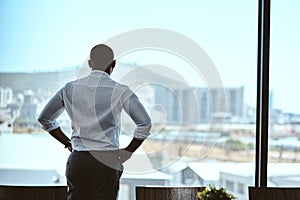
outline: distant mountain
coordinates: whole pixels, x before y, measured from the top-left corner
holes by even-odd
[[[75,67],[67,70],[62,71],[48,72],[26,73],[6,73],[0,72],[0,87],[8,87],[12,88],[14,92],[21,92],[27,89],[30,89],[36,91],[45,89],[53,91],[57,90],[63,86],[68,82],[80,78],[89,74],[90,69],[87,67]],[[127,85],[136,87],[144,84],[151,83],[163,85],[169,88],[185,88],[189,85],[182,78],[181,76],[173,71],[160,66],[154,65],[152,66],[150,65],[146,67],[140,67],[135,64],[127,63],[119,63],[112,75],[113,79]]]
[[[74,67],[74,69],[70,70],[51,72],[29,73],[0,73],[0,87],[8,87],[12,88],[15,92],[23,91],[27,89],[36,90],[41,89],[45,89],[56,90],[64,85],[68,81],[76,79],[77,68]]]

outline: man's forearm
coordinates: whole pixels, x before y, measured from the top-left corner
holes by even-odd
[[[52,136],[64,145],[66,149],[68,146],[68,148],[71,147],[71,140],[64,134],[60,128],[60,127],[57,128],[49,132],[50,135]]]
[[[125,150],[130,152],[132,153],[142,144],[144,140],[140,140],[135,138],[133,138],[129,145],[125,148]]]
[[[142,144],[144,140],[140,140],[135,138],[133,138],[129,145],[126,148],[122,149],[121,148],[120,155],[120,159],[121,163],[123,163],[129,159],[132,155],[134,151],[136,151],[137,148]]]

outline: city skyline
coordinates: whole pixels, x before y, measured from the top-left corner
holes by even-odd
[[[78,66],[76,67],[69,67],[62,69],[53,71],[35,72],[0,72],[0,74],[33,74],[31,75],[38,74],[46,74],[66,72],[73,72],[71,73],[65,73],[61,75],[57,76],[60,78],[56,79],[52,76],[51,80],[55,80],[51,86],[48,87],[53,88],[52,86],[55,85],[54,89],[55,88],[58,89],[63,86],[63,85],[69,81],[77,79],[79,75],[78,76],[80,70],[85,69],[86,69],[86,66]],[[276,90],[270,90],[270,94],[269,109],[281,110],[282,111],[286,113],[291,113],[296,114],[300,113],[295,111],[292,112],[276,106],[276,103],[274,107],[274,94],[276,97]],[[247,87],[244,86],[246,85],[237,85],[235,86],[224,86],[224,90],[226,90],[226,88],[244,88],[244,104],[255,109],[256,105],[251,105],[246,97],[247,95]],[[112,78],[118,81],[123,77],[122,73],[123,73],[127,74],[130,69],[121,69],[116,69],[116,72],[112,74]],[[191,88],[199,88],[214,89],[214,87],[208,87],[203,84],[203,80],[200,84],[195,83],[193,81],[187,83],[190,84]],[[125,67],[130,66],[129,68],[134,67],[139,67],[134,63],[121,63],[125,60],[120,60],[122,61],[118,64],[121,65],[121,68]],[[4,86],[0,84],[0,88]],[[85,73],[89,73],[87,70]],[[55,92],[57,91],[53,91],[51,92]],[[180,84],[180,82],[177,83]],[[182,77],[185,78],[187,77]],[[27,88],[30,89],[32,88]]]
[[[163,109],[167,116],[166,120],[167,124],[176,124],[180,123],[187,124],[193,124],[193,121],[199,121],[201,123],[209,123],[213,115],[219,113],[227,113],[224,118],[229,117],[225,123],[255,123],[255,107],[252,107],[246,104],[244,100],[244,86],[236,87],[212,88],[199,87],[187,88],[173,88],[173,90],[154,84],[150,84],[135,91],[145,106],[149,109],[157,108],[159,110]],[[30,96],[30,105],[34,102],[38,103],[38,107],[41,107],[40,103],[46,103],[56,90],[52,88],[45,89],[41,87],[33,89],[29,88],[22,90],[7,86],[5,87],[0,87],[0,104],[2,109],[8,108],[9,109],[18,105],[15,103],[20,103],[20,109],[23,101]],[[279,122],[280,114],[283,118],[284,115],[292,117],[297,120],[300,114],[296,113],[289,113],[275,107],[270,107],[270,122],[275,123],[282,123],[283,121]],[[28,107],[29,111],[21,112],[21,116],[32,116],[28,118],[35,119],[36,108],[32,109],[33,104]],[[221,104],[222,100],[222,91],[225,92],[224,109]],[[274,105],[272,101],[273,92],[270,92],[270,106]],[[190,109],[190,105],[194,105]],[[199,109],[194,109],[195,106]]]

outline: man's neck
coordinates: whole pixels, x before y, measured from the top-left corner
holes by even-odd
[[[106,72],[108,71],[105,71],[98,69],[92,69],[92,72],[98,72],[108,74],[106,75],[110,76],[110,73]]]

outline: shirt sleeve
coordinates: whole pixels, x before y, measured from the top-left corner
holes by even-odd
[[[123,97],[125,97],[123,105],[123,108],[128,115],[132,118],[137,127],[134,132],[134,138],[141,140],[145,139],[149,136],[151,128],[151,120],[143,105],[141,103],[136,95],[130,90],[123,95]]]
[[[49,132],[59,127],[59,124],[56,119],[60,116],[65,109],[64,107],[63,96],[63,89],[65,88],[62,88],[54,95],[46,105],[40,114],[38,118],[39,123],[42,125],[42,129],[43,129],[48,132]]]

